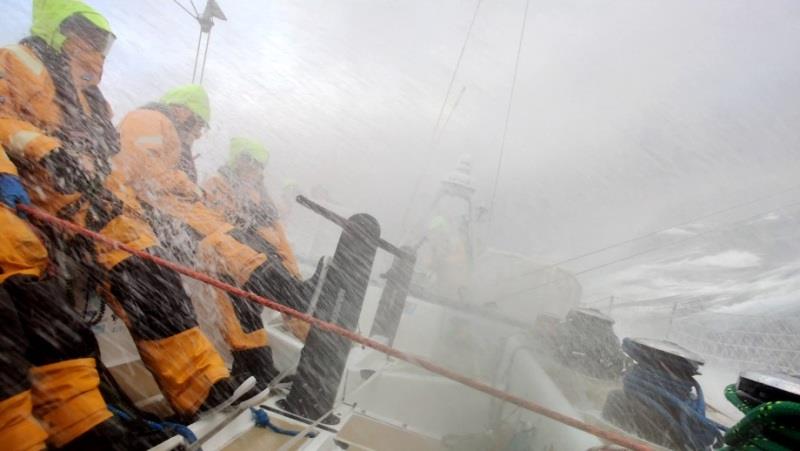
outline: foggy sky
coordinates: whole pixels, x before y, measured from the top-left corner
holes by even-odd
[[[492,243],[546,261],[561,259],[797,184],[800,159],[800,3],[791,0],[531,1],[499,186]],[[254,1],[218,0],[230,20],[214,27],[205,84],[213,101],[211,133],[196,146],[201,174],[208,175],[226,159],[228,138],[238,135],[259,137],[272,151],[269,186],[278,190],[286,179],[298,180],[305,189],[320,183],[351,209],[374,213],[390,240],[401,237],[400,220],[420,171],[427,175],[417,205],[427,205],[441,175],[451,170],[461,152],[473,155],[478,203],[488,203],[495,173],[525,0],[483,0],[449,104],[464,87],[464,94],[437,146],[430,146],[433,127],[476,2],[463,0],[419,1],[358,0]],[[175,3],[161,0],[96,0],[91,3],[109,17],[118,38],[107,62],[103,87],[119,119],[126,111],[154,99],[173,86],[190,81],[198,27]],[[9,43],[23,37],[29,25],[29,2],[4,0],[0,42]]]

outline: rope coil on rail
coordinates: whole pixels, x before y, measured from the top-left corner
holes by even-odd
[[[669,428],[670,433],[676,435],[674,442],[687,445],[693,449],[705,449],[722,440],[722,434],[728,429],[718,423],[706,417],[706,407],[702,387],[693,377],[686,375],[680,376],[664,369],[643,363],[642,351],[631,344],[631,339],[625,338],[622,343],[623,351],[638,362],[623,375],[623,385],[625,393],[637,399],[657,415]]]
[[[648,451],[653,450],[648,444],[613,431],[606,430],[503,391],[481,382],[467,377],[423,358],[403,352],[379,342],[362,336],[344,328],[290,308],[269,299],[241,289],[190,268],[133,248],[122,243],[68,221],[56,217],[35,207],[19,204],[18,210],[53,227],[72,232],[124,251],[157,264],[235,295],[263,305],[271,309],[306,322],[319,328],[342,336],[354,342],[425,369],[429,371],[489,395],[600,438],[635,451]]]
[[[732,384],[725,388],[725,398],[746,416],[727,432],[724,438],[726,446],[721,451],[730,451],[738,449],[778,451],[787,451],[800,449],[800,432],[794,428],[800,423],[800,403],[787,401],[774,401],[758,404],[746,401],[738,395],[736,385]]]

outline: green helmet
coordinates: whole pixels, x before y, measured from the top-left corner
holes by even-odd
[[[42,39],[53,48],[60,51],[66,38],[61,30],[62,24],[70,18],[76,15],[80,16],[101,31],[106,38],[106,42],[102,43],[100,50],[105,54],[113,41],[114,35],[106,18],[90,6],[81,1],[75,0],[33,0],[33,17],[31,29],[31,34]]]
[[[195,84],[187,84],[173,89],[169,91],[160,99],[160,103],[168,105],[182,106],[188,109],[193,113],[204,120],[208,124],[210,120],[210,105],[208,96],[205,90],[202,86]]]
[[[265,146],[258,141],[242,137],[235,137],[231,139],[230,146],[229,162],[232,163],[242,155],[246,155],[250,157],[261,164],[266,165],[269,159],[269,153]]]

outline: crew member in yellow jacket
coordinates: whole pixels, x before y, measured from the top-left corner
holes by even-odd
[[[99,379],[93,354],[96,344],[89,328],[72,310],[65,287],[56,279],[46,274],[49,258],[48,251],[36,228],[14,212],[18,204],[30,204],[30,200],[18,177],[17,170],[0,145],[0,322],[0,442],[6,450],[37,450],[46,448],[46,442],[62,449],[114,449],[115,443],[124,441],[123,430],[111,415],[99,390]]]
[[[40,450],[49,445],[59,449],[115,448],[124,439],[122,430],[109,411],[99,390],[99,378],[94,357],[96,342],[88,327],[71,308],[66,288],[49,274],[50,256],[40,231],[15,211],[18,204],[31,204],[30,198],[19,177],[20,173],[5,150],[15,151],[15,157],[20,158],[24,151],[36,152],[46,150],[52,139],[41,134],[31,123],[50,124],[54,133],[58,127],[58,109],[52,104],[53,86],[41,83],[49,75],[46,67],[36,56],[33,49],[42,46],[41,35],[47,31],[57,32],[61,43],[62,70],[79,65],[102,57],[91,51],[93,46],[101,46],[112,38],[105,20],[89,7],[77,2],[34,2],[34,38],[0,49],[0,200],[0,319],[3,325],[0,331],[0,442],[5,450]],[[49,91],[35,92],[43,86],[49,87]],[[41,123],[36,116],[45,117]]]
[[[150,222],[171,253],[187,263],[201,262],[203,269],[236,286],[271,298],[295,308],[302,308],[310,290],[284,266],[281,257],[263,251],[267,247],[263,238],[227,222],[223,214],[205,206],[203,190],[198,186],[190,147],[202,134],[210,118],[210,108],[207,93],[199,85],[184,85],[169,91],[160,100],[128,113],[120,123],[121,151],[113,161],[124,175],[125,183],[133,189],[148,212]],[[276,374],[260,314],[262,309],[252,305],[251,301],[233,296],[233,301],[220,300],[224,314],[233,310],[236,314],[225,317],[225,334],[234,352],[234,375],[254,374],[259,381],[259,388],[263,388]],[[254,350],[240,354],[239,350]]]
[[[203,184],[206,204],[214,210],[222,213],[228,222],[249,233],[263,239],[257,242],[259,250],[274,259],[280,261],[286,271],[286,275],[293,277],[299,281],[301,277],[297,261],[275,204],[266,191],[264,184],[264,172],[269,159],[269,152],[260,142],[242,137],[231,139],[228,163],[220,168],[215,175],[210,178]],[[299,320],[286,317],[286,324],[298,338],[305,341],[310,325]],[[234,321],[226,321],[226,335],[235,338],[239,335]],[[230,309],[222,306],[223,312]],[[232,344],[233,350],[238,348]]]
[[[0,50],[0,143],[16,166],[34,204],[38,207],[138,249],[156,251],[158,244],[155,235],[142,216],[142,209],[135,196],[120,184],[119,174],[112,171],[110,159],[119,151],[119,137],[111,121],[111,111],[98,87],[102,74],[105,56],[114,37],[105,18],[83,2],[72,0],[34,0],[32,36]],[[189,415],[214,407],[232,396],[239,384],[230,375],[218,353],[197,326],[197,320],[177,273],[109,246],[53,232],[51,241],[84,267],[86,272],[103,284],[127,323],[145,364],[153,374],[166,398],[180,415]],[[14,263],[30,273],[39,262],[25,260]],[[94,370],[85,372],[96,378]],[[46,375],[57,378],[61,373]]]

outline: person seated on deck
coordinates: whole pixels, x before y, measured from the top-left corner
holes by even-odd
[[[311,291],[310,286],[297,277],[296,266],[286,266],[280,253],[258,231],[239,227],[227,221],[225,215],[206,206],[203,191],[198,185],[191,147],[202,134],[210,119],[210,107],[207,92],[200,85],[185,85],[169,91],[157,102],[148,104],[127,114],[120,124],[121,150],[113,162],[124,175],[125,184],[132,188],[147,211],[149,220],[161,240],[168,244],[173,255],[184,263],[200,262],[204,270],[237,287],[275,300],[292,308],[303,310]],[[277,374],[261,316],[263,306],[234,295],[218,292],[218,300],[224,319],[224,333],[234,358],[232,374],[237,377],[252,374],[259,379],[259,388],[264,388]]]

